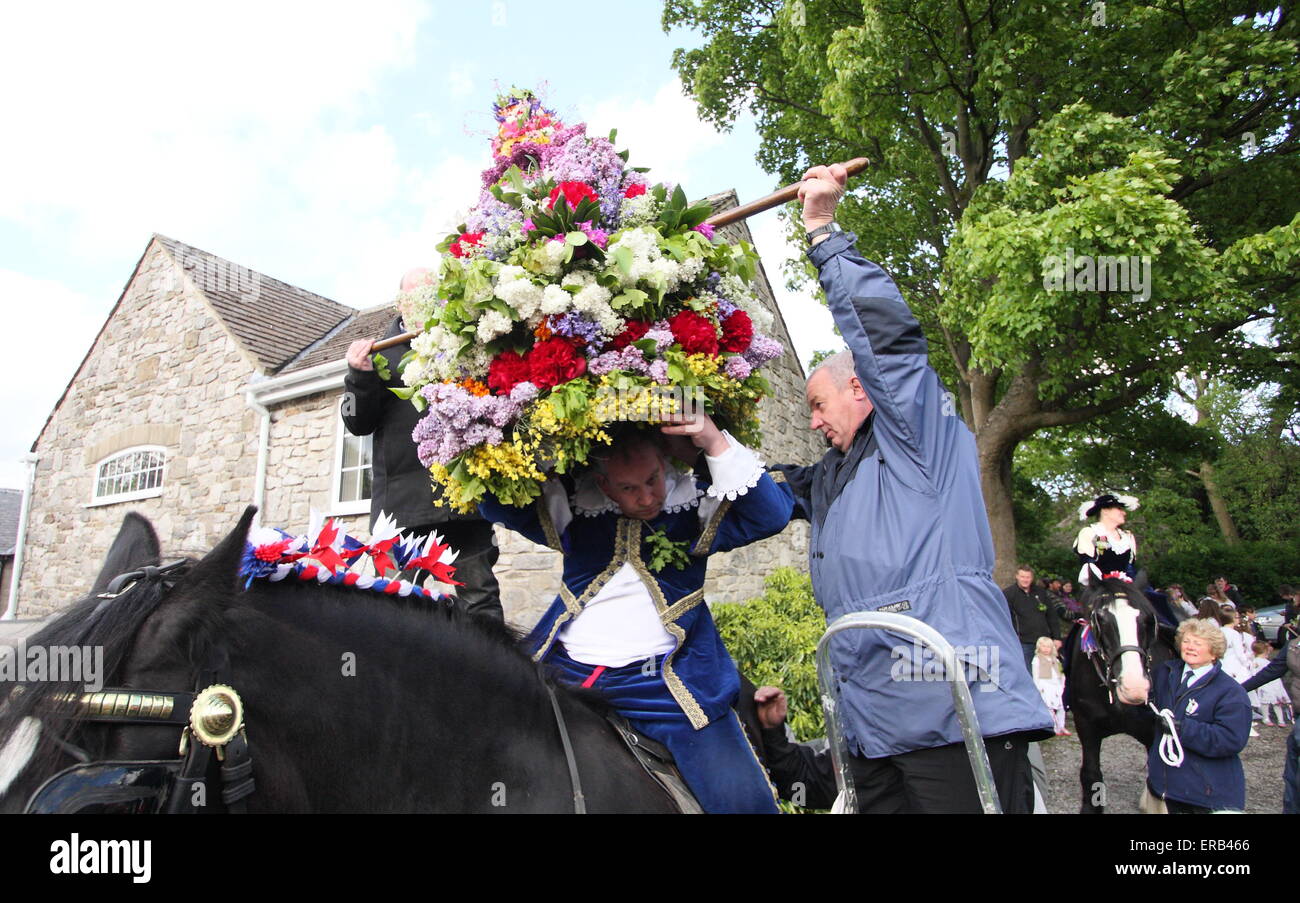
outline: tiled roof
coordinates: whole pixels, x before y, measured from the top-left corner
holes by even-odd
[[[283,368],[282,373],[294,372],[344,358],[348,345],[359,338],[380,339],[385,335],[398,313],[392,303],[359,311],[353,311],[351,319],[343,324],[341,328],[305,350],[296,358]]]
[[[202,250],[161,235],[154,236],[190,275],[191,279],[236,338],[258,361],[269,375],[276,373],[309,346],[321,340],[357,311],[353,308],[249,269]]]
[[[13,556],[15,552],[19,518],[22,500],[22,491],[15,489],[0,489],[0,556]]]

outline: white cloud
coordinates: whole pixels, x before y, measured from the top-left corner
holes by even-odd
[[[786,260],[802,255],[804,250],[802,243],[790,243],[786,238],[776,211],[770,211],[748,219],[748,223],[756,247],[762,259],[775,296],[798,357],[805,367],[814,352],[844,347],[844,340],[834,332],[834,321],[829,309],[822,301],[814,283],[809,283],[799,291],[791,292],[785,288],[783,265]]]
[[[54,281],[39,279],[0,268],[0,310],[4,310],[3,355],[7,377],[0,380],[0,409],[5,415],[5,428],[0,435],[0,488],[22,488],[25,484],[25,466],[18,463],[18,457],[28,452],[107,315],[113,301],[90,298]]]
[[[698,118],[695,102],[683,95],[680,81],[675,78],[660,87],[649,101],[627,96],[599,99],[583,106],[591,135],[607,135],[611,129],[618,128],[616,146],[630,149],[629,165],[649,167],[654,181],[668,180],[681,183],[689,189],[695,184],[694,164],[700,155],[725,143],[726,137]]]

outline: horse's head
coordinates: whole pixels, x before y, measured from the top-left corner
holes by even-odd
[[[1150,691],[1150,667],[1158,633],[1158,626],[1155,611],[1138,586],[1112,577],[1089,589],[1084,596],[1085,605],[1091,608],[1090,625],[1100,659],[1103,679],[1121,704],[1145,705]]]
[[[26,675],[25,680],[0,682],[0,811],[21,810],[35,789],[56,772],[90,762],[176,761],[182,727],[176,723],[106,721],[102,696],[97,704],[88,700],[88,693],[112,687],[183,695],[196,689],[198,674],[219,647],[220,619],[234,592],[239,558],[255,508],[248,508],[236,529],[204,559],[159,569],[159,542],[149,522],[133,512],[127,515],[90,593],[26,643],[26,650],[43,649],[51,666],[47,673]],[[92,685],[83,667],[74,674],[53,670],[56,656],[66,663],[72,650],[82,651],[81,659],[100,662]],[[123,705],[139,705],[124,697]]]

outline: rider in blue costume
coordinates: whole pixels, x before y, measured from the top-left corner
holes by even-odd
[[[782,531],[791,516],[792,504],[753,454],[701,414],[696,421],[662,428],[669,435],[686,436],[705,453],[711,480],[698,480],[671,467],[659,445],[645,431],[625,434],[592,474],[583,475],[571,500],[557,479],[546,482],[542,497],[530,508],[509,507],[491,498],[479,507],[484,517],[563,553],[563,580],[560,593],[525,642],[534,659],[546,662],[562,681],[599,690],[635,728],[667,746],[703,808],[709,812],[776,813],[775,794],[732,708],[739,693],[739,674],[720,638],[702,595],[708,555],[742,546]],[[686,554],[652,572],[649,562],[669,541]]]

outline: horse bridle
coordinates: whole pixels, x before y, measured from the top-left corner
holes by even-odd
[[[229,657],[223,646],[212,650],[197,674],[193,692],[148,691],[131,688],[107,688],[96,693],[64,694],[49,700],[43,714],[102,724],[174,725],[182,728],[177,760],[92,760],[89,754],[63,739],[53,738],[55,743],[79,762],[47,779],[31,796],[26,812],[64,812],[83,806],[138,812],[196,813],[207,811],[206,784],[214,753],[219,763],[220,796],[228,812],[246,812],[245,799],[255,791],[251,750],[245,731],[242,700],[231,685]],[[101,599],[96,614],[140,581],[159,581],[169,593],[188,568],[189,562],[182,560],[160,567],[149,566],[117,576],[95,597]]]
[[[1110,694],[1111,701],[1114,702],[1118,676],[1115,671],[1115,663],[1127,652],[1135,652],[1140,654],[1145,675],[1150,675],[1151,654],[1146,648],[1134,645],[1120,645],[1112,653],[1103,648],[1100,640],[1101,634],[1096,619],[1102,606],[1094,605],[1087,619],[1079,619],[1077,623],[1091,631],[1096,643],[1096,652],[1088,651],[1084,653],[1092,664],[1099,680]],[[1112,592],[1109,596],[1113,602],[1117,595]]]

